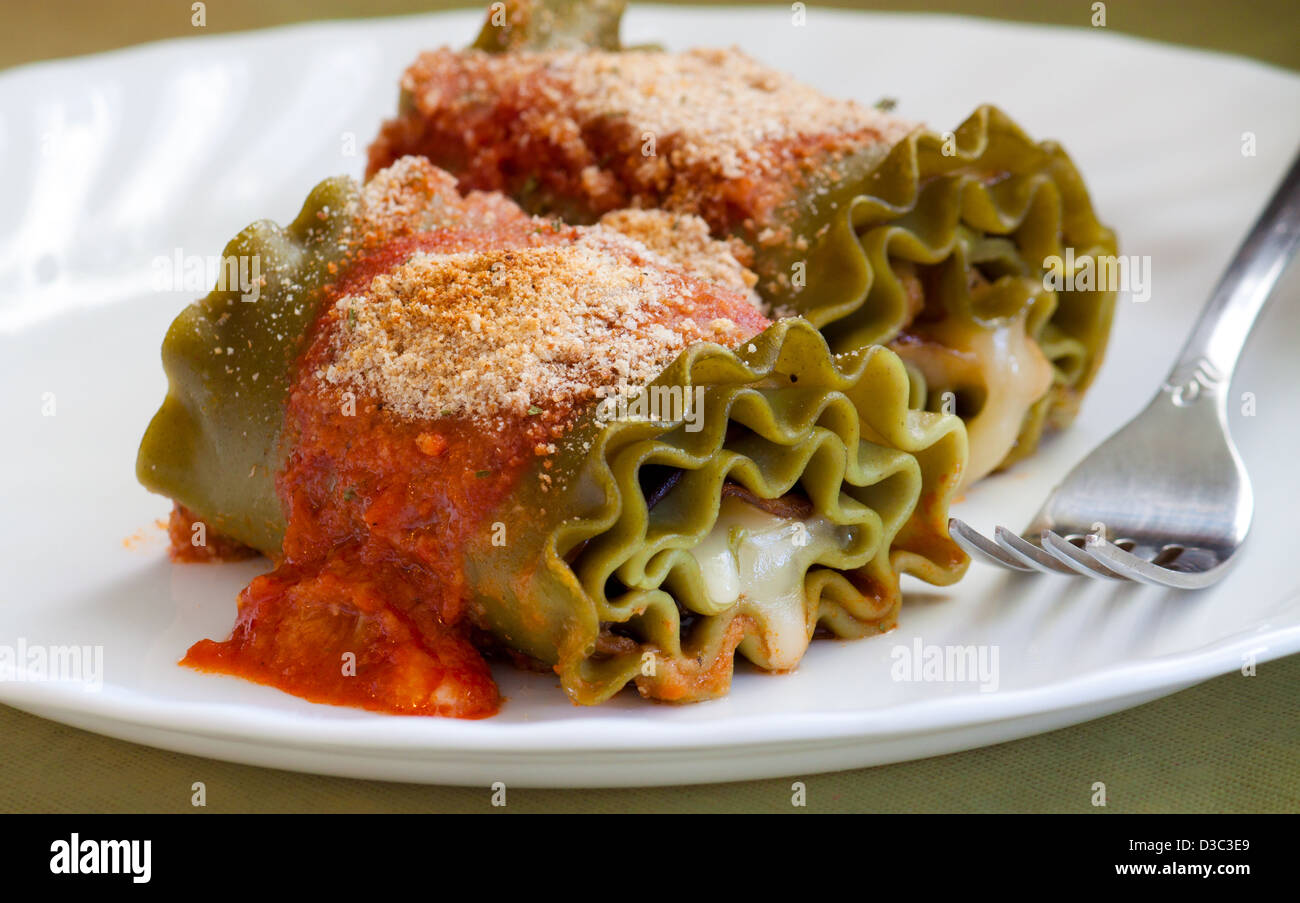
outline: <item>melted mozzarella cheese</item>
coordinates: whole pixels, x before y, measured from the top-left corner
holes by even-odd
[[[740,604],[740,612],[751,616],[759,627],[759,636],[745,638],[739,650],[762,668],[787,671],[798,663],[811,640],[812,630],[805,604],[804,577],[809,567],[827,550],[839,547],[844,530],[820,515],[802,522],[771,515],[733,496],[723,499],[717,520],[709,533],[690,551],[699,567],[707,596],[708,607],[716,613]]]
[[[918,343],[899,344],[893,350],[920,370],[933,390],[979,386],[985,391],[985,402],[978,413],[966,421],[969,444],[969,461],[962,480],[963,488],[993,471],[1013,449],[1029,409],[1050,389],[1053,379],[1053,366],[1025,329],[1025,310],[991,328],[982,325],[949,320],[926,325]]]

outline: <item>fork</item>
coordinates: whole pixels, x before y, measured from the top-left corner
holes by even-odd
[[[1250,330],[1300,241],[1300,160],[1298,156],[1237,252],[1205,306],[1165,383],[1146,408],[1086,457],[1055,488],[1021,536],[999,525],[992,541],[956,517],[949,520],[951,536],[974,558],[1016,571],[1132,580],[1181,589],[1209,587],[1226,573],[1247,534],[1253,514],[1253,497],[1247,472],[1229,433],[1226,392]]]

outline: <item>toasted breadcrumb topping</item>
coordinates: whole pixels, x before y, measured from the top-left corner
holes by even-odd
[[[463,417],[487,420],[499,414],[526,415],[535,410],[567,409],[619,389],[652,381],[689,343],[708,341],[730,346],[749,336],[735,321],[721,316],[700,324],[690,317],[694,297],[706,284],[618,232],[600,226],[583,228],[572,243],[456,253],[416,253],[398,268],[373,278],[365,294],[350,294],[337,300],[333,362],[319,374],[329,384],[358,384],[373,393],[397,415],[410,418]]]
[[[451,119],[471,120],[500,98],[513,97],[528,101],[526,115],[533,127],[561,145],[621,121],[642,144],[647,166],[668,165],[701,169],[729,179],[754,177],[782,166],[781,144],[803,139],[844,137],[844,149],[880,142],[893,145],[917,126],[913,122],[851,100],[833,98],[751,58],[737,48],[704,48],[672,53],[650,50],[600,51],[521,51],[499,54],[443,49],[424,53],[403,77],[403,87],[417,95],[423,110],[440,110]],[[594,167],[590,179],[602,177]]]
[[[640,131],[660,136],[678,136],[673,150],[685,164],[703,163],[732,179],[765,165],[764,145],[810,135],[856,134],[869,129],[891,144],[900,139],[914,126],[908,122],[851,100],[835,99],[760,63],[738,49],[704,48],[674,54],[652,51],[557,53],[544,55],[546,68],[560,73],[574,87],[573,107],[580,119],[623,115]]]
[[[737,261],[729,244],[712,238],[707,223],[697,216],[652,209],[623,209],[608,213],[599,220],[600,225],[615,230],[640,242],[650,250],[700,276],[720,285],[724,285],[750,297],[754,304],[761,307],[762,303],[753,289],[757,282],[757,276]]]
[[[421,54],[402,76],[403,110],[385,125],[369,152],[371,172],[408,153],[418,153],[456,172],[461,186],[507,192],[532,211],[557,214],[572,222],[589,222],[620,208],[654,208],[702,216],[716,238],[743,241],[733,252],[742,265],[754,266],[756,247],[808,248],[819,236],[801,235],[805,201],[815,214],[818,198],[849,169],[901,142],[919,124],[855,101],[832,98],[733,49],[699,49],[676,54],[649,50],[521,51],[500,54],[445,48]],[[761,274],[766,292],[789,287],[789,274],[782,269]]]
[[[532,219],[507,197],[493,192],[470,191],[463,197],[459,194],[455,177],[421,157],[405,156],[374,175],[363,187],[353,209],[349,211],[354,221],[349,237],[368,246],[379,245],[394,238],[418,232],[469,224],[477,228],[490,228],[497,225],[531,223]]]

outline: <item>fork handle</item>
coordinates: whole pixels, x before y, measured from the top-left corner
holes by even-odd
[[[1232,259],[1201,313],[1166,383],[1176,403],[1189,403],[1205,388],[1215,395],[1224,395],[1250,331],[1300,241],[1300,158],[1299,154],[1292,162],[1279,186]]]

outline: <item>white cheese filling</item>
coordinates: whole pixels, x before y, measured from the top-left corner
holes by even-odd
[[[981,384],[987,394],[980,412],[966,422],[969,445],[968,463],[962,479],[963,489],[994,470],[1014,447],[1028,410],[1050,389],[1053,379],[1052,365],[1025,330],[1026,309],[991,328],[949,320],[925,327],[923,344],[901,344],[893,349],[919,369],[932,388]]]
[[[740,612],[753,618],[759,628],[759,636],[745,638],[739,651],[759,666],[771,670],[788,670],[796,666],[808,647],[815,625],[805,601],[804,580],[807,569],[826,553],[842,547],[845,530],[821,515],[804,521],[774,516],[732,495],[723,499],[714,527],[690,552],[699,567],[710,611],[719,612],[740,604]]]

